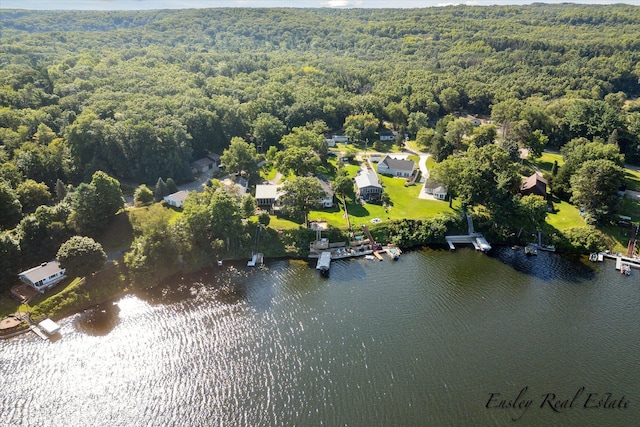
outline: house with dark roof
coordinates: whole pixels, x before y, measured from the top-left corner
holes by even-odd
[[[44,262],[40,265],[19,273],[19,277],[21,281],[42,293],[58,284],[62,280],[65,278],[65,269],[56,261]]]
[[[518,193],[522,196],[533,194],[542,196],[542,197],[546,198],[547,194],[546,190],[548,183],[546,179],[536,173],[528,177],[522,184],[520,189]]]
[[[361,170],[359,174],[355,177],[356,195],[360,198],[367,201],[375,201],[380,199],[383,189],[374,170],[369,169],[367,170]]]
[[[192,171],[195,173],[203,173],[210,170],[217,170],[220,163],[220,159],[219,154],[211,153],[206,156],[200,159],[196,160],[192,163]]]
[[[415,164],[412,160],[398,159],[387,155],[378,163],[377,168],[377,172],[383,175],[388,175],[398,177],[410,177],[413,173],[415,169]]]
[[[382,141],[395,141],[395,135],[393,132],[389,131],[381,131],[379,134],[379,140]]]

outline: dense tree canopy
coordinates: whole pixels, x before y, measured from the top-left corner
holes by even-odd
[[[57,253],[56,257],[61,266],[66,269],[67,276],[75,277],[84,277],[99,270],[104,264],[107,257],[101,245],[89,237],[77,236],[73,236],[61,246]]]

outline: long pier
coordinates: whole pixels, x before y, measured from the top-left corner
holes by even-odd
[[[626,264],[633,268],[640,269],[640,259],[629,257],[624,256],[617,254],[601,253],[604,258],[612,259],[616,261],[615,268],[616,270],[620,270],[622,268],[622,264]]]

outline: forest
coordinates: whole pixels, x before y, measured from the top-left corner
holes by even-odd
[[[477,146],[499,139],[509,154],[526,147],[534,156],[551,147],[569,154],[582,144],[616,144],[620,156],[597,170],[640,163],[640,8],[626,5],[601,6],[536,4],[527,6],[458,6],[418,9],[215,9],[124,12],[79,12],[1,10],[2,42],[0,49],[0,208],[2,278],[13,277],[20,269],[55,255],[56,248],[73,234],[96,234],[104,222],[83,225],[81,219],[96,218],[78,213],[86,197],[101,198],[94,188],[98,170],[132,187],[170,180],[180,183],[193,179],[190,163],[212,152],[222,154],[234,140],[249,143],[256,153],[287,163],[283,152],[294,153],[297,141],[307,132],[311,141],[328,131],[343,131],[357,140],[365,140],[384,128],[407,134],[440,162],[466,149],[471,131],[457,117],[472,115],[491,121],[493,126],[473,131]],[[571,177],[565,170],[558,180],[558,195],[572,198]],[[487,154],[490,150],[479,148],[470,152]],[[302,164],[294,158],[287,169]],[[608,212],[593,216],[598,221]]]

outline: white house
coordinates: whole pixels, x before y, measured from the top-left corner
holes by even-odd
[[[389,131],[383,131],[379,133],[379,137],[380,141],[393,141],[395,140],[395,136],[393,132]]]
[[[320,198],[319,203],[323,208],[329,208],[333,207],[334,203],[334,192],[331,187],[329,182],[321,177],[316,177],[321,186],[324,191],[325,195],[324,197]]]
[[[439,200],[446,200],[448,190],[447,187],[439,183],[426,183],[424,187],[425,193],[432,195]]]
[[[181,208],[189,192],[186,190],[182,190],[164,197],[164,201],[171,206],[178,208]]]
[[[31,286],[42,293],[58,284],[61,280],[65,278],[65,269],[61,267],[57,261],[51,261],[40,264],[41,265],[19,273],[19,278],[25,283]]]
[[[256,204],[260,207],[267,207],[271,208],[274,207],[277,201],[281,194],[280,185],[264,184],[257,184],[255,194]]]
[[[383,175],[388,175],[398,177],[410,177],[413,173],[415,169],[415,163],[411,160],[402,159],[398,159],[391,157],[387,155],[378,163],[377,168],[377,172]]]
[[[365,200],[371,201],[379,199],[383,191],[382,187],[378,180],[376,172],[372,170],[363,170],[355,177],[356,191],[357,196]]]

